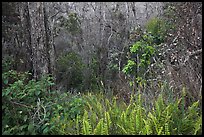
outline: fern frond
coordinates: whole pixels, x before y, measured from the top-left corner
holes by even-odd
[[[76,120],[76,134],[79,135],[80,133],[79,118],[79,115],[77,115]]]
[[[169,127],[168,123],[165,123],[165,133],[163,134],[168,135],[170,135],[169,128]]]
[[[128,134],[128,133],[122,125],[118,124],[117,125],[122,131],[122,133],[127,134]]]
[[[142,111],[142,107],[140,106],[137,107],[136,116],[136,125],[138,129],[138,131],[141,131],[142,129],[143,124],[142,120],[143,116]]]
[[[88,115],[88,113],[85,109],[84,113],[83,118],[82,133],[82,134],[87,135],[91,134],[91,132],[92,128],[89,122]]]
[[[94,135],[102,135],[103,133],[103,118],[101,118],[98,123],[95,129],[94,130]]]
[[[111,110],[111,106],[109,101],[106,97],[105,101],[106,109],[107,111]]]
[[[160,127],[159,131],[158,131],[157,135],[161,135],[162,133],[163,127]]]
[[[202,115],[201,115],[196,122],[194,128],[195,128],[194,135],[201,134],[202,134]]]
[[[108,125],[105,121],[103,124],[103,129],[102,134],[104,135],[108,135]]]
[[[82,129],[83,133],[82,131],[83,135],[91,135],[92,130],[91,132],[91,126],[88,121],[84,120],[83,121],[83,125]]]
[[[130,124],[129,128],[131,129],[132,134],[136,134],[137,132],[136,119],[136,111],[138,110],[134,109],[133,110],[130,115],[130,119],[129,126]]]
[[[90,122],[93,128],[96,126],[97,118],[97,116],[95,112],[93,111],[92,110],[90,118]]]
[[[152,132],[150,122],[149,124],[148,120],[143,119],[145,126],[143,127],[145,127],[143,131],[144,131],[143,134],[148,135],[150,135]]]
[[[109,112],[105,112],[105,121],[107,124],[107,130],[109,130],[111,126],[111,122],[112,124],[110,117]]]
[[[127,121],[128,123],[127,118],[125,112],[123,111],[120,117],[120,124],[123,125],[123,126],[126,130],[127,127],[127,123],[128,125]]]
[[[158,125],[156,117],[154,116],[153,115],[151,112],[149,112],[148,117],[150,117],[153,122],[157,133],[159,133],[159,125]]]

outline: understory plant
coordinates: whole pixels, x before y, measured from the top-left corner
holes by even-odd
[[[24,135],[37,134],[42,131],[41,130],[42,126],[49,120],[50,113],[48,104],[50,99],[52,95],[50,88],[53,84],[54,84],[51,76],[44,76],[39,80],[38,81],[34,80],[29,80],[28,78],[31,74],[27,72],[18,72],[14,70],[9,70],[4,72],[3,71],[2,77],[3,83],[4,85],[2,91],[2,132],[4,135],[9,134],[22,134]]]
[[[142,98],[142,94],[134,95],[131,96],[131,100],[129,104],[126,104],[124,101],[118,100],[113,96],[110,100],[103,93],[97,94],[93,94],[89,93],[89,94],[81,96],[85,102],[84,109],[84,114],[79,114],[73,119],[69,119],[67,114],[66,116],[58,115],[52,117],[51,121],[56,124],[55,130],[53,130],[52,134],[60,134],[93,135],[179,135],[177,134],[185,135],[202,134],[202,113],[199,109],[199,101],[193,103],[192,105],[185,109],[184,106],[184,98],[178,98],[174,101],[170,102],[165,101],[163,94],[160,94],[158,98],[154,101],[154,105],[151,109],[147,109],[144,103]]]

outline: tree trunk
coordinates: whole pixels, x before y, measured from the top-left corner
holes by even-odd
[[[21,39],[22,43],[21,42],[23,48],[24,46],[26,49],[26,54],[28,61],[27,61],[28,71],[29,69],[31,73],[32,71],[32,55],[31,40],[31,33],[30,35],[31,26],[29,13],[28,4],[27,2],[22,2],[19,7],[20,11],[19,10],[20,14],[21,23],[22,33],[22,41]]]
[[[52,73],[53,65],[54,67],[53,62],[54,64],[53,57],[51,60],[51,56],[54,57],[53,52],[53,41],[51,36],[50,38],[50,33],[51,35],[49,28],[47,21],[48,21],[47,18],[45,9],[44,4],[43,2],[29,2],[28,5],[29,12],[31,25],[31,31],[30,29],[31,39],[32,59],[33,68],[34,74],[33,74],[35,79],[39,79],[42,75],[50,73]]]

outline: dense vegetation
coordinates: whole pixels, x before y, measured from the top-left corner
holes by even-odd
[[[185,41],[176,41],[181,47],[170,49],[171,43],[168,48],[165,45],[172,41],[172,37],[179,32],[183,37],[184,30],[180,30],[179,18],[176,11],[183,5],[175,2],[175,4],[167,3],[164,7],[164,13],[157,17],[152,17],[142,26],[134,27],[127,37],[133,41],[131,44],[124,46],[121,52],[117,52],[112,49],[109,58],[105,58],[107,50],[105,47],[96,46],[95,52],[87,52],[88,56],[74,49],[78,46],[82,46],[76,44],[79,40],[83,31],[83,26],[80,25],[82,19],[75,13],[70,13],[67,19],[63,17],[59,18],[60,21],[59,26],[55,26],[56,31],[61,28],[70,33],[72,38],[67,45],[71,45],[72,48],[62,49],[58,49],[55,54],[51,54],[50,47],[46,47],[46,53],[42,52],[42,60],[35,60],[40,62],[39,68],[46,64],[46,59],[43,58],[45,54],[50,56],[55,55],[55,65],[52,66],[52,58],[46,58],[49,60],[47,74],[46,69],[42,70],[35,69],[35,64],[31,61],[33,68],[25,65],[24,69],[20,68],[26,62],[27,54],[23,54],[15,47],[6,48],[8,49],[13,48],[14,52],[9,50],[3,55],[2,64],[2,134],[5,135],[202,135],[202,94],[198,91],[199,84],[189,88],[181,72],[177,74],[175,70],[171,71],[167,69],[172,65],[174,67],[176,63],[175,59],[168,61],[167,56],[169,50],[173,52],[183,47]],[[13,23],[12,21],[3,22],[5,34],[3,38],[9,40],[8,32],[5,28]],[[124,15],[116,10],[117,12],[113,14],[116,20],[125,20]],[[10,15],[5,14],[6,10],[10,9],[9,13],[14,12],[15,8],[3,3],[10,8],[4,9],[4,17],[9,19]],[[184,68],[185,72],[200,74],[198,65],[197,70],[193,71]],[[193,63],[197,64],[199,61],[193,60],[191,64],[186,60],[191,68]],[[175,82],[177,77],[184,79],[181,83]],[[172,79],[167,77],[169,73],[174,73]],[[172,86],[172,81],[181,85],[177,86]],[[122,39],[122,31],[116,36]],[[196,51],[188,56],[193,57],[198,52]],[[36,55],[40,55],[40,47],[39,50]],[[20,33],[20,30],[16,30],[15,33]],[[84,58],[88,58],[87,64]],[[184,7],[189,4],[183,3]],[[46,39],[50,33],[46,34]],[[16,51],[19,55],[14,54]],[[54,66],[55,69],[50,69]],[[50,42],[48,38],[47,43]]]
[[[2,92],[3,101],[6,104],[2,106],[3,111],[2,122],[3,126],[2,128],[3,134],[34,134],[60,134],[64,135],[71,134],[82,134],[86,135],[93,134],[97,135],[122,134],[122,135],[129,134],[151,135],[152,134],[162,135],[189,134],[202,134],[202,115],[200,107],[200,102],[196,101],[186,108],[185,105],[185,100],[186,92],[184,87],[183,89],[181,98],[177,97],[176,99],[171,98],[172,91],[163,85],[159,91],[160,93],[156,100],[152,101],[152,104],[148,105],[143,98],[143,94],[139,90],[138,94],[131,94],[129,102],[120,99],[110,93],[91,93],[91,92],[80,94],[81,93],[75,94],[68,93],[58,94],[57,91],[49,91],[49,93],[45,92],[49,86],[53,85],[52,79],[50,77],[46,77],[38,81],[26,81],[26,77],[27,73],[23,74],[19,74],[14,71],[8,71],[3,74],[5,87]],[[7,85],[12,81],[13,80],[12,84]]]

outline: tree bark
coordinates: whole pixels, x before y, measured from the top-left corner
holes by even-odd
[[[52,73],[52,71],[54,68],[54,63],[53,56],[54,58],[53,51],[53,41],[51,36],[50,38],[50,33],[51,35],[47,21],[47,17],[45,9],[44,4],[43,2],[29,2],[28,5],[29,12],[31,25],[30,36],[31,34],[31,42],[32,56],[33,72],[34,77],[36,80],[39,79],[42,75]]]

